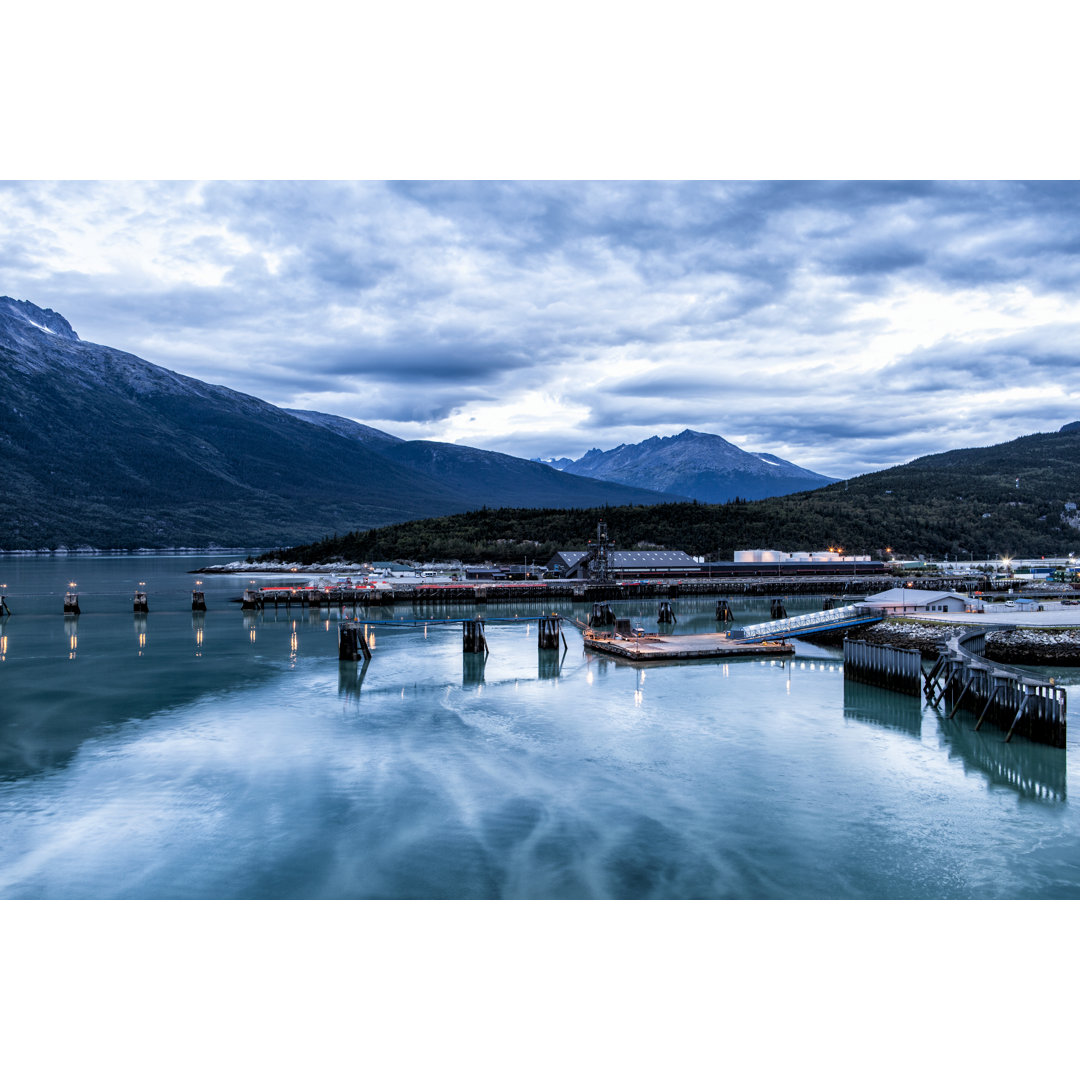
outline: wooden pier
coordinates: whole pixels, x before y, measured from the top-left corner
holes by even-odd
[[[585,628],[582,633],[586,648],[634,661],[654,661],[717,658],[731,659],[756,655],[786,656],[794,653],[794,647],[786,641],[743,642],[722,633],[705,634],[624,636],[618,633],[604,632]]]

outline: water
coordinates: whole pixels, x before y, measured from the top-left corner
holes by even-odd
[[[227,597],[238,595],[247,579],[207,577],[205,618],[190,613],[191,569],[207,558],[0,558],[0,576],[14,613],[0,632],[0,897],[749,898],[1080,897],[1080,819],[1068,793],[1076,789],[1077,737],[1062,752],[980,730],[964,712],[953,721],[909,698],[843,681],[839,650],[799,642],[794,661],[747,659],[640,668],[585,653],[572,626],[563,658],[537,653],[534,621],[546,606],[490,607],[489,618],[522,615],[521,623],[488,623],[488,661],[461,654],[461,626],[373,627],[376,651],[367,669],[336,660],[336,614],[243,614]],[[675,600],[676,632],[713,630],[713,598]],[[768,599],[733,601],[740,623],[768,619]],[[617,606],[647,628],[656,628],[656,601]],[[84,612],[76,622],[62,617],[62,595],[76,580]],[[130,596],[145,580],[151,614],[133,617]],[[428,611],[440,619],[474,615],[475,608]],[[412,609],[398,606],[373,618],[413,617]],[[821,607],[808,600],[787,605],[792,614]]]

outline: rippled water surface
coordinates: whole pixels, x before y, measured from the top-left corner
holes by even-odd
[[[844,682],[838,650],[801,642],[794,661],[711,661],[643,668],[585,654],[577,631],[567,626],[565,656],[537,652],[535,619],[544,605],[489,608],[487,662],[462,654],[460,622],[423,627],[374,625],[375,652],[366,668],[337,662],[336,615],[274,611],[248,617],[230,602],[247,579],[206,578],[207,615],[190,613],[190,574],[205,558],[0,558],[0,574],[13,614],[0,628],[0,896],[11,897],[645,898],[1080,897],[1080,822],[1068,793],[1076,783],[1077,740],[1071,732],[1066,752],[1013,740],[905,697]],[[714,630],[712,598],[674,600],[678,631]],[[733,600],[737,621],[767,619],[768,600]],[[62,595],[75,579],[84,612],[76,621],[62,617]],[[643,625],[655,627],[656,601],[624,606]],[[130,595],[145,580],[151,614],[133,616]],[[373,619],[414,618],[412,607],[369,611]],[[434,618],[458,619],[472,608],[427,611]],[[818,609],[809,598],[788,611]]]

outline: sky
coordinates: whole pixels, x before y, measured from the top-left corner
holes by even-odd
[[[12,182],[0,187],[0,292],[61,312],[84,339],[112,346],[202,380],[229,386],[279,405],[340,414],[400,436],[454,442],[526,457],[571,457],[689,428],[721,435],[744,449],[770,452],[831,476],[851,476],[945,449],[998,442],[1080,419],[1080,185],[1072,182],[487,182]]]

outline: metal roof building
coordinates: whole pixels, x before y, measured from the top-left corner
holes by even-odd
[[[976,610],[981,607],[981,601],[977,601],[955,592],[942,592],[916,589],[895,588],[866,597],[865,606],[887,613],[900,614],[924,611],[957,612]]]
[[[608,552],[609,568],[620,577],[699,573],[702,565],[683,551],[630,550]],[[548,572],[564,578],[587,578],[586,551],[560,551],[547,562]]]

